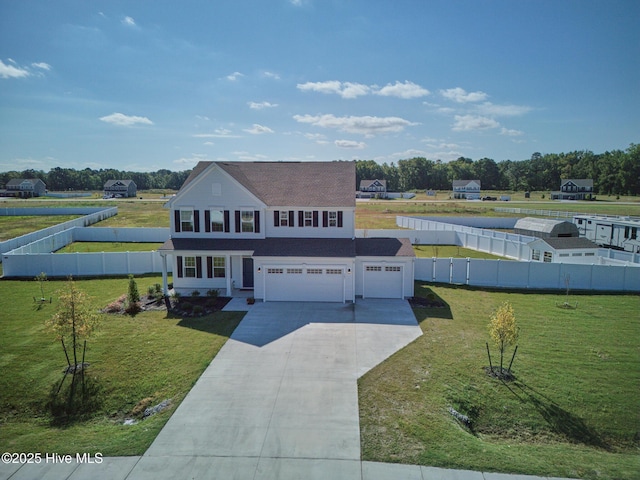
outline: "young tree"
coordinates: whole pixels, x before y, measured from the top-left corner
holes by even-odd
[[[140,296],[136,281],[131,273],[129,276],[128,294],[127,297],[127,306],[126,310],[130,315],[134,315],[138,313],[141,308],[139,303],[140,301]]]
[[[78,365],[78,355],[81,347],[80,342],[85,339],[83,347],[83,362],[84,360],[84,351],[86,347],[86,340],[98,325],[99,317],[95,308],[91,306],[89,296],[77,288],[72,278],[70,276],[64,288],[58,291],[59,302],[56,312],[46,323],[47,327],[52,331],[61,342],[68,363],[67,373],[72,373],[71,398],[74,394],[76,372],[84,372],[84,365]],[[65,343],[65,339],[71,342],[74,366],[72,368]]]
[[[41,293],[40,302],[44,302],[45,298],[44,293],[44,284],[47,280],[47,276],[45,272],[42,272],[33,279],[37,281],[38,280]]]
[[[491,316],[489,327],[489,332],[492,339],[498,347],[500,351],[500,365],[499,376],[503,376],[503,359],[505,351],[507,347],[516,343],[519,336],[519,330],[512,305],[508,302],[503,302]]]

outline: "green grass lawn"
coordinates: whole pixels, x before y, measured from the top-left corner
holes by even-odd
[[[105,456],[143,454],[181,401],[241,320],[243,313],[221,311],[200,319],[167,318],[167,311],[142,312],[135,317],[103,314],[99,330],[88,342],[86,361],[91,363],[86,375],[95,377],[102,389],[102,408],[88,419],[61,426],[54,424],[44,405],[52,386],[61,380],[66,361],[61,346],[44,327],[44,321],[54,313],[56,305],[55,291],[63,285],[64,281],[49,281],[45,283],[45,297],[54,296],[53,304],[35,305],[32,296],[40,297],[38,283],[34,281],[0,281],[0,393],[0,451],[19,452],[52,452],[71,454],[78,452],[100,452]],[[92,296],[96,309],[101,308],[127,292],[128,278],[83,280],[76,282],[78,287]],[[124,426],[122,422],[140,401],[153,406],[169,397],[173,401],[170,409],[132,426]],[[136,279],[140,293],[146,292],[148,286],[161,282],[160,276],[147,276]]]
[[[435,257],[444,258],[468,258],[509,260],[508,258],[494,255],[487,253],[453,245],[414,245],[414,251],[417,257],[422,257],[431,258]]]
[[[13,238],[42,229],[62,223],[80,217],[77,215],[53,215],[51,216],[0,216],[0,241],[4,241]]]
[[[636,295],[570,295],[570,303],[578,302],[578,309],[563,309],[555,306],[564,302],[563,294],[492,292],[459,287],[435,286],[416,282],[416,295],[427,296],[431,291],[446,303],[446,308],[414,308],[424,335],[361,378],[359,382],[359,395],[362,455],[364,460],[417,464],[454,468],[575,478],[636,479],[640,469],[640,297]],[[487,375],[482,367],[488,366],[485,342],[489,340],[488,325],[491,312],[505,300],[512,302],[521,330],[518,353],[514,362],[515,382],[504,383]],[[448,411],[449,406],[473,420],[471,430],[461,425]],[[498,349],[492,347],[493,362],[499,361]]]
[[[104,252],[140,252],[156,250],[162,245],[162,243],[130,242],[74,242],[57,251],[56,253],[70,253],[83,252],[87,253]]]

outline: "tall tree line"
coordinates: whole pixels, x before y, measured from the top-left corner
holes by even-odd
[[[451,190],[453,180],[480,179],[483,190],[542,191],[558,190],[562,179],[572,178],[576,179],[587,178],[593,179],[595,192],[602,195],[618,194],[625,195],[640,195],[640,145],[632,144],[625,150],[615,150],[597,154],[587,150],[556,154],[534,153],[530,159],[516,161],[506,160],[497,162],[489,158],[473,159],[462,157],[450,162],[435,161],[421,157],[399,160],[396,164],[378,163],[372,160],[356,161],[357,186],[364,179],[385,179],[389,191],[404,191],[429,189],[440,190]],[[100,191],[108,179],[132,179],[139,190],[162,189],[178,190],[189,175],[190,170],[175,172],[164,169],[153,172],[133,172],[110,169],[95,170],[88,168],[81,170],[56,167],[46,173],[40,170],[11,171],[0,173],[0,188],[13,178],[41,178],[51,191],[75,190]]]
[[[387,181],[387,189],[391,191],[402,191],[432,189],[437,190],[451,190],[453,180],[479,179],[483,190],[544,191],[559,190],[562,179],[593,179],[595,193],[603,195],[615,194],[628,195],[640,195],[640,144],[631,144],[625,151],[617,150],[596,154],[587,150],[556,154],[548,154],[534,153],[530,159],[517,161],[505,160],[498,163],[488,157],[474,161],[469,158],[462,157],[447,163],[437,160],[431,160],[421,157],[400,160],[395,164],[379,164],[372,160],[356,161],[357,185],[363,179],[383,179]]]

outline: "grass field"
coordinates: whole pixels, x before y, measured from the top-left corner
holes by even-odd
[[[86,374],[96,378],[101,388],[102,407],[90,418],[64,425],[54,424],[44,405],[52,386],[61,380],[66,361],[61,345],[44,329],[44,321],[54,313],[56,305],[55,291],[63,285],[64,281],[49,281],[45,283],[45,296],[54,298],[53,304],[35,305],[32,296],[41,297],[38,283],[34,281],[0,281],[0,368],[2,372],[0,376],[0,450],[12,452],[102,453],[109,456],[143,454],[177,406],[241,320],[243,313],[221,312],[199,319],[167,318],[166,311],[142,312],[135,317],[103,314],[99,330],[88,342],[86,361],[91,364]],[[93,296],[95,308],[101,308],[127,292],[128,279],[84,279],[77,283],[78,287]],[[123,426],[123,419],[131,414],[136,405],[155,405],[166,399],[171,399],[172,408],[132,426]],[[149,285],[162,282],[160,276],[148,276],[137,279],[139,291],[143,294]]]
[[[133,252],[140,252],[156,250],[163,245],[162,243],[140,242],[74,242],[57,251],[56,253],[70,253],[83,252],[87,253],[100,252],[124,252],[128,251]]]
[[[21,236],[25,234],[65,222],[80,217],[76,215],[54,215],[50,216],[0,216],[0,242]]]
[[[362,453],[364,460],[418,464],[455,468],[577,478],[636,479],[640,469],[640,297],[636,295],[590,295],[570,296],[570,302],[578,302],[578,309],[557,308],[565,300],[562,294],[495,292],[416,283],[416,295],[427,296],[431,291],[446,303],[446,308],[414,308],[424,335],[361,378],[359,382],[359,395]],[[488,363],[485,342],[490,340],[487,327],[492,310],[505,300],[512,302],[521,330],[518,353],[514,362],[515,382],[504,383],[487,375],[483,369]],[[472,419],[471,430],[461,425],[448,411],[449,406]],[[499,359],[498,350],[492,346],[493,362]]]
[[[510,260],[505,257],[498,256],[487,253],[453,245],[414,245],[414,250],[416,257],[429,258],[435,257],[444,258],[468,258],[491,259],[495,259]]]

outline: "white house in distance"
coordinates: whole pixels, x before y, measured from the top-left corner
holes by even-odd
[[[106,198],[119,197],[136,197],[137,193],[137,187],[136,183],[132,180],[108,180],[104,185],[104,195]]]
[[[598,246],[588,239],[581,237],[548,237],[537,239],[528,243],[528,245],[531,250],[531,261],[536,262],[559,263],[577,263],[588,264],[599,263],[599,257],[597,256]]]
[[[595,198],[593,190],[593,179],[566,179],[561,181],[560,191],[551,192],[551,200],[594,200]]]
[[[266,301],[308,301],[353,302],[356,297],[375,298],[404,298],[413,296],[414,263],[415,255],[409,240],[392,238],[355,238],[355,199],[353,195],[356,179],[354,162],[199,162],[179,191],[166,205],[171,211],[171,237],[159,250],[163,258],[163,283],[167,293],[167,261],[172,261],[174,290],[185,296],[198,289],[202,294],[213,288],[231,297],[239,290],[252,290],[254,298]]]
[[[40,178],[34,178],[30,179],[14,179],[7,181],[6,188],[2,193],[5,196],[14,196],[23,198],[27,198],[43,196],[46,194],[46,185]]]
[[[459,199],[476,200],[480,199],[481,184],[480,180],[453,180],[453,199]]]
[[[387,184],[386,180],[380,180],[377,179],[373,180],[361,180],[360,185],[359,191],[357,196],[361,198],[387,198]]]

